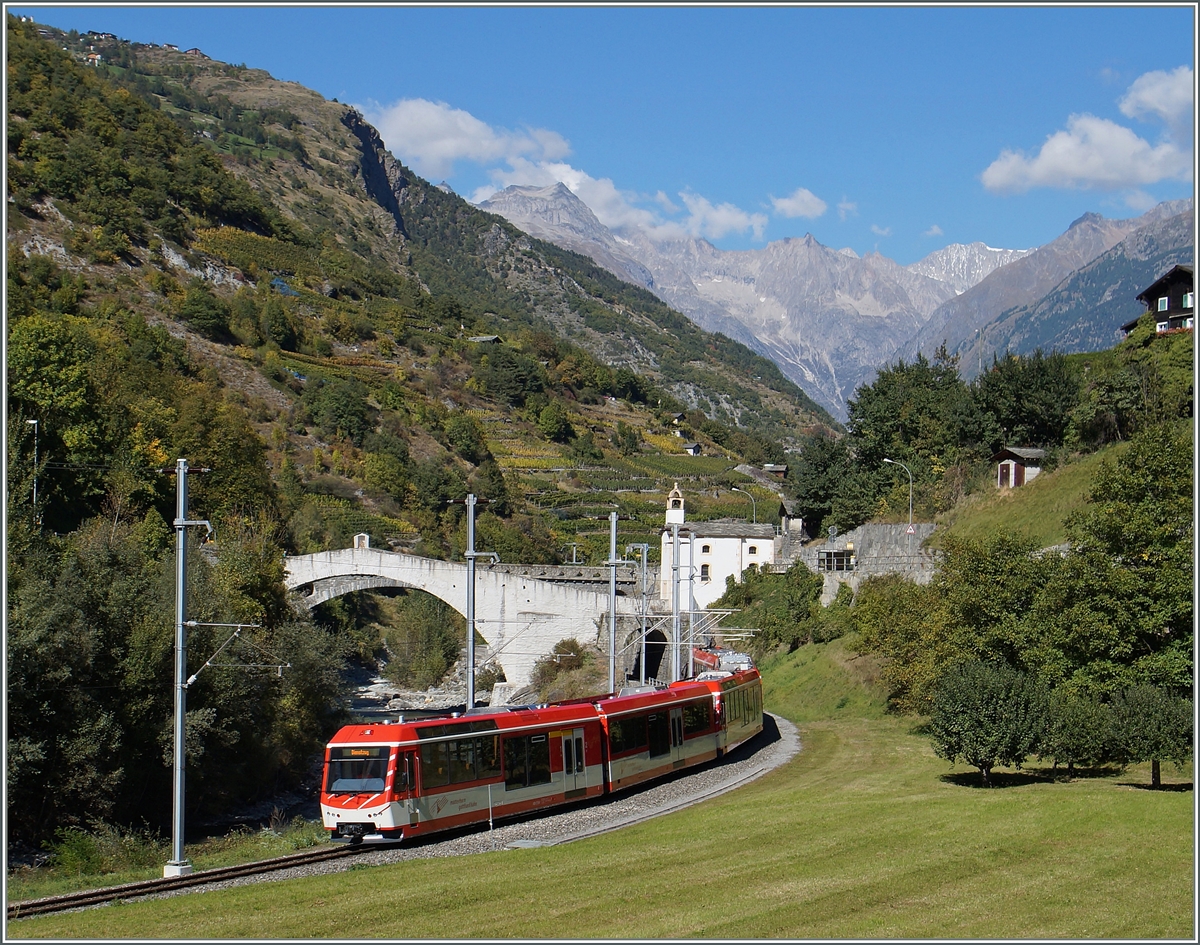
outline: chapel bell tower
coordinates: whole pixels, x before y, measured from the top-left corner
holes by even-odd
[[[674,488],[669,492],[666,510],[665,521],[666,525],[677,524],[683,524],[685,521],[685,511],[683,494],[679,488],[678,483],[674,482]]]

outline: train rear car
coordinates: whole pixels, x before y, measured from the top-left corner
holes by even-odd
[[[666,688],[636,687],[597,703],[607,738],[609,788],[619,790],[717,757],[721,746],[721,733],[710,686],[689,680],[675,683]]]
[[[705,671],[696,677],[696,682],[706,686],[712,693],[720,728],[719,753],[723,754],[759,734],[763,728],[763,712],[761,676],[756,668],[751,667],[733,672],[722,670]]]

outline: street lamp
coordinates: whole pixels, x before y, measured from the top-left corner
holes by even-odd
[[[740,489],[736,487],[730,487],[732,491],[738,492],[747,495],[750,499],[752,503],[752,522],[756,525],[756,501],[752,494],[745,490]]]
[[[909,528],[911,534],[912,522],[913,486],[912,473],[905,464],[894,461],[888,458],[884,458],[883,462],[889,464],[898,465],[905,469],[908,474],[909,480]]]

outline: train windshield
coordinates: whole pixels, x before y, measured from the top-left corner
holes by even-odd
[[[336,747],[330,749],[330,757],[327,766],[324,789],[326,793],[356,793],[381,792],[385,789],[389,752],[386,746]]]

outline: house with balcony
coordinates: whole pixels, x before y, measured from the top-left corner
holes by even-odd
[[[1155,317],[1156,333],[1184,329],[1189,330],[1193,329],[1194,308],[1193,267],[1186,265],[1176,265],[1136,297],[1147,306],[1145,312],[1120,327],[1125,336],[1135,328],[1140,318],[1149,313]]]

